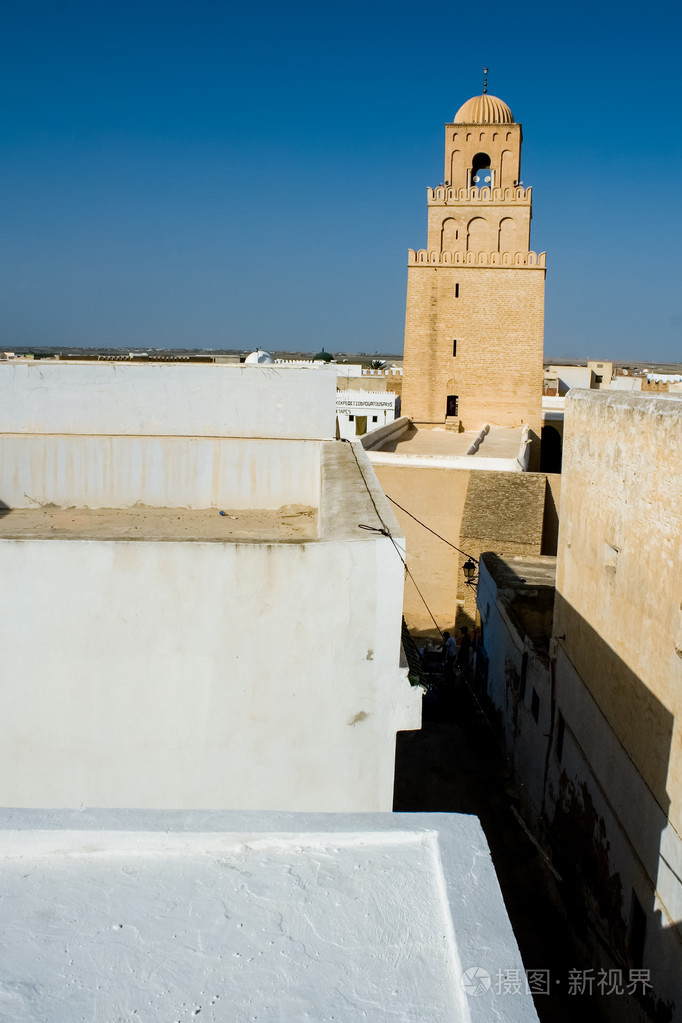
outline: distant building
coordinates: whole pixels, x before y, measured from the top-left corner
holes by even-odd
[[[366,391],[350,390],[337,391],[336,408],[341,438],[352,439],[363,436],[368,432],[391,423],[400,415],[400,397],[387,391]]]
[[[244,360],[245,365],[271,365],[275,363],[275,359],[266,351],[258,349],[249,354]]]

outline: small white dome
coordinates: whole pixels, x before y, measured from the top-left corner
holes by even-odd
[[[258,348],[257,350],[248,355],[245,360],[245,364],[274,364],[275,360],[269,353]]]

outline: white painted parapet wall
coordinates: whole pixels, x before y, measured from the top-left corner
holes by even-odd
[[[13,509],[45,505],[122,508],[137,504],[177,508],[277,508],[294,503],[317,507],[319,502],[320,442],[335,437],[335,377],[331,374],[269,366],[141,364],[109,363],[60,364],[41,361],[0,365],[0,501]]]
[[[41,361],[1,364],[0,368],[0,433],[137,436],[188,436],[325,440],[335,437],[335,374],[319,374],[279,365],[197,365],[105,363],[65,363]]]
[[[12,1020],[53,1020],[66,1023],[128,1019],[222,1023],[295,1023],[299,1020],[384,1023],[406,1020],[436,1023],[537,1023],[537,1014],[523,982],[524,968],[478,819],[458,814],[320,814],[98,811],[48,812],[0,811],[0,883],[3,894],[3,930],[0,939],[3,1001]],[[506,993],[501,977],[520,977],[519,992]]]

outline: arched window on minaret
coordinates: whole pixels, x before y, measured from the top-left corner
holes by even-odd
[[[502,253],[507,252],[513,252],[517,250],[516,239],[516,230],[513,218],[505,217],[500,222],[499,228],[498,251]]]
[[[453,218],[446,218],[443,222],[441,230],[441,251],[446,252],[452,252],[459,248],[458,241],[458,226],[457,221]]]
[[[471,187],[486,188],[493,188],[493,173],[491,169],[491,160],[489,155],[485,153],[479,152],[473,157],[471,172]]]
[[[467,231],[467,251],[477,252],[486,251],[490,251],[495,246],[491,246],[490,228],[486,219],[481,217],[475,217],[470,220]],[[495,239],[495,244],[497,243],[497,239]]]

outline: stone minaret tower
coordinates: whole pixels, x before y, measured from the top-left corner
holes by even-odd
[[[428,237],[426,250],[409,251],[402,408],[415,423],[447,425],[468,430],[478,430],[485,422],[503,426],[529,425],[534,434],[540,437],[542,377],[545,255],[530,252],[531,190],[520,183],[522,130],[505,103],[485,92],[465,102],[445,130],[445,184],[427,190]]]

